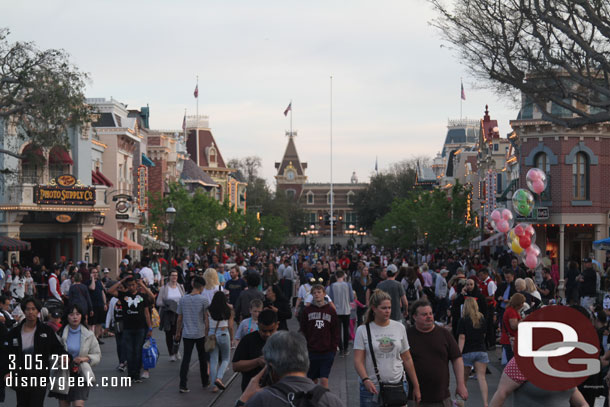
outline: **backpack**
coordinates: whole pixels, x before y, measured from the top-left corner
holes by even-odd
[[[289,385],[279,382],[272,385],[271,387],[277,389],[287,397],[287,399],[291,406],[298,407],[318,407],[320,399],[330,390],[318,385],[316,385],[307,392],[301,391],[295,392]]]
[[[406,291],[406,297],[409,302],[418,300],[418,291],[415,285],[415,283],[409,283],[408,281]]]

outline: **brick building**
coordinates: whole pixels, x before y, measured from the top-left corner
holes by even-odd
[[[542,169],[548,176],[548,186],[535,205],[542,210],[535,210],[529,221],[536,225],[538,247],[550,253],[550,257],[558,262],[562,280],[567,260],[574,260],[580,263],[584,257],[594,256],[603,264],[607,259],[604,251],[593,252],[592,241],[608,237],[610,208],[610,123],[603,123],[572,129],[562,128],[541,119],[541,115],[532,104],[524,104],[518,119],[510,122],[520,143],[520,188],[526,188],[525,175],[530,168],[535,167]],[[548,208],[548,217],[544,208]]]

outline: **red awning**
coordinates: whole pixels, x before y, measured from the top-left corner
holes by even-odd
[[[34,145],[30,143],[23,149],[22,154],[23,157],[22,162],[23,164],[27,164],[31,163],[36,165],[40,165],[45,162],[44,154],[40,147],[34,147]]]
[[[51,149],[49,156],[49,163],[54,164],[58,164],[73,165],[73,161],[70,156],[70,155],[63,146],[56,146]]]
[[[27,242],[15,239],[10,238],[6,236],[0,236],[0,250],[7,251],[27,251],[31,250],[31,246],[30,242]]]
[[[100,230],[93,230],[94,243],[92,244],[95,246],[107,247],[118,248],[124,248],[128,245]]]
[[[108,178],[104,176],[102,172],[99,171],[99,169],[96,169],[95,173],[98,179],[101,181],[100,185],[105,185],[112,188],[113,184]]]

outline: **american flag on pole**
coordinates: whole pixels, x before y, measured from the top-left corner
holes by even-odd
[[[285,116],[287,116],[288,112],[292,111],[291,110],[291,101],[285,110],[284,113]]]
[[[198,84],[197,84],[195,89],[194,92],[194,97],[197,98],[198,98]]]
[[[462,100],[466,100],[466,97],[464,89],[463,82],[461,82],[461,98]]]

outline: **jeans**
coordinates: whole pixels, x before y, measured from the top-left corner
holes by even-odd
[[[142,366],[142,349],[146,335],[146,328],[141,329],[124,329],[122,336],[122,354],[126,357],[128,365],[128,376],[133,379],[140,379],[140,370]]]
[[[201,382],[203,387],[207,387],[209,380],[207,365],[207,353],[204,346],[205,342],[205,337],[195,339],[183,338],[183,352],[184,352],[180,368],[180,388],[187,388],[187,378],[193,347],[196,346],[199,362]]]
[[[230,336],[228,330],[220,330],[215,333],[215,329],[211,327],[209,335],[216,335],[216,345],[210,354],[210,374],[211,382],[214,383],[219,378],[222,382],[222,378],[228,366],[230,357]],[[220,360],[220,366],[219,363],[219,358]]]
[[[378,394],[374,395],[368,391],[362,382],[360,382],[360,407],[381,407],[382,405],[378,400]],[[407,381],[403,381],[403,385],[406,393],[408,394],[408,385]],[[379,386],[377,386],[377,390],[379,393]]]
[[[342,327],[342,331],[343,335],[342,340],[340,338],[339,344],[339,348],[342,352],[349,349],[350,333],[349,325],[350,319],[350,314],[346,315],[338,315],[339,321]]]
[[[119,362],[120,363],[118,364],[123,363],[126,361],[126,357],[124,355],[122,338],[123,340],[123,333],[122,331],[120,332],[115,332],[115,337],[117,354]]]

